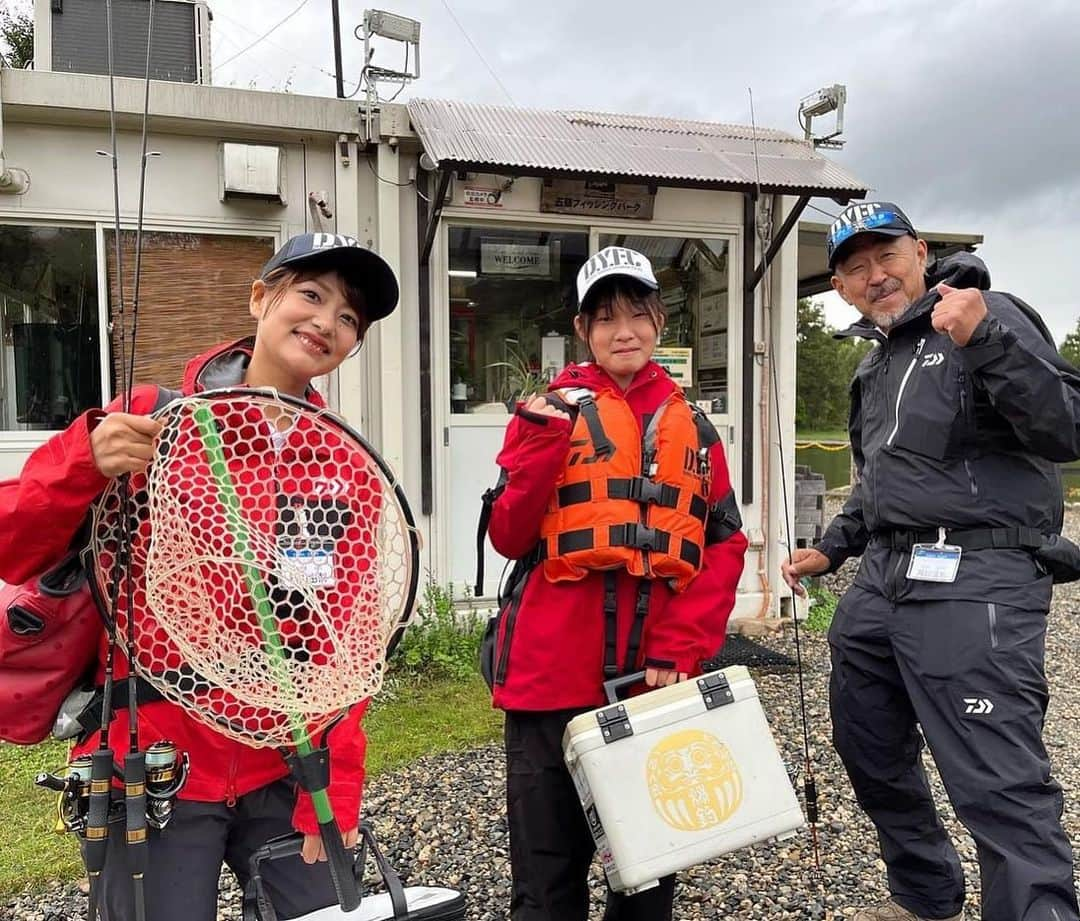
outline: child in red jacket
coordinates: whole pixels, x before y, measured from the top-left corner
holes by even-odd
[[[270,838],[296,830],[305,834],[301,858],[276,859],[264,867],[264,883],[280,918],[290,918],[337,903],[310,797],[296,790],[282,756],[272,749],[257,749],[217,733],[173,703],[161,699],[139,707],[139,735],[145,744],[167,738],[190,757],[190,771],[166,830],[149,832],[149,866],[145,879],[146,917],[159,921],[215,921],[218,880],[223,861],[246,883],[249,856]],[[392,313],[398,299],[398,283],[386,262],[348,237],[331,234],[307,234],[290,239],[270,260],[252,285],[249,308],[257,323],[255,337],[217,347],[189,362],[182,385],[185,395],[224,386],[270,387],[321,406],[322,402],[310,381],[332,371],[358,350],[371,323]],[[0,578],[13,583],[24,581],[60,559],[79,530],[92,503],[113,477],[131,473],[133,493],[139,491],[161,424],[148,416],[158,399],[158,387],[142,385],[133,389],[129,414],[118,399],[105,410],[89,411],[31,455],[18,479],[0,491]],[[347,847],[356,843],[363,778],[365,741],[360,722],[366,701],[330,730],[330,799]],[[123,921],[135,917],[132,882],[122,826],[112,826],[107,856],[97,893],[102,921]],[[109,730],[114,753],[126,751],[127,714],[115,714]],[[77,754],[98,748],[96,731],[74,748]],[[118,652],[117,680],[127,676],[127,664]],[[102,637],[98,677],[101,681],[107,642]],[[304,438],[299,425],[282,439]],[[124,707],[127,696],[113,702]]]
[[[585,921],[588,914],[587,875],[595,848],[562,753],[561,736],[571,717],[602,704],[604,679],[643,669],[646,686],[668,685],[695,676],[722,645],[747,547],[721,444],[713,428],[652,356],[665,322],[663,306],[649,261],[638,252],[611,246],[592,257],[579,272],[577,330],[594,360],[569,367],[552,383],[550,392],[522,402],[510,423],[497,461],[503,472],[502,489],[493,503],[489,532],[493,546],[506,557],[534,562],[501,616],[495,649],[493,703],[505,711],[508,810],[513,882],[512,921]],[[674,876],[654,889],[627,897],[608,890],[605,921],[663,921],[672,917]]]

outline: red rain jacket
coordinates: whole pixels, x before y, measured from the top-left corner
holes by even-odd
[[[13,585],[29,580],[62,557],[85,518],[89,505],[110,483],[94,465],[89,434],[107,411],[120,411],[123,402],[118,398],[104,410],[90,410],[31,454],[18,479],[0,482],[0,577]],[[273,749],[255,749],[215,732],[169,701],[159,701],[139,706],[139,733],[142,746],[167,738],[190,757],[190,773],[179,797],[187,800],[231,803],[241,796],[286,776],[289,772],[280,753]],[[331,774],[329,795],[334,813],[344,831],[354,826],[360,810],[366,740],[360,723],[368,701],[363,701],[329,731]],[[185,394],[241,383],[250,355],[251,339],[221,345],[191,360],[186,367],[182,389]],[[300,792],[293,817],[294,829],[307,834],[318,833],[318,824],[310,797]],[[128,747],[126,710],[120,710],[110,726],[110,745],[119,760]],[[156,386],[137,386],[132,393],[131,411],[137,415],[151,412],[157,399]],[[99,646],[98,684],[103,682],[107,637],[102,630]],[[128,675],[127,660],[118,650],[114,670],[116,680]],[[98,744],[98,733],[74,748],[74,755],[93,751]],[[323,404],[314,390],[307,397],[313,404]],[[133,478],[133,491],[139,490],[141,478]],[[113,704],[126,707],[126,698]]]
[[[550,710],[600,706],[604,701],[602,689],[605,629],[603,608],[604,572],[591,572],[582,581],[551,583],[539,565],[530,572],[511,634],[507,635],[508,618],[503,616],[497,640],[496,661],[509,649],[504,682],[494,687],[493,705],[504,710]],[[684,592],[674,594],[664,581],[654,581],[639,654],[639,664],[699,675],[701,663],[722,647],[748,540],[739,530],[725,540],[705,546],[703,567]],[[567,420],[529,413],[521,405],[510,422],[497,462],[507,476],[506,486],[493,505],[489,528],[491,543],[503,555],[515,560],[527,555],[539,539],[541,522],[557,478],[567,461],[571,427]],[[654,412],[676,387],[668,374],[652,361],[636,375],[623,395],[641,428],[643,417]],[[640,580],[623,570],[617,570],[617,662],[621,670],[626,652]],[[621,391],[606,373],[593,363],[568,366],[550,387]],[[723,446],[717,442],[709,453],[713,472],[710,507],[724,499],[732,491]]]

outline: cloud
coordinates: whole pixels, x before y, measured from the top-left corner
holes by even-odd
[[[874,0],[763,0],[738,6],[707,0],[624,0],[551,0],[541,6],[512,0],[445,0],[518,106],[587,109],[750,123],[748,88],[752,88],[757,125],[796,132],[797,100],[823,85],[846,84],[845,149],[827,154],[874,187],[873,196],[898,201],[922,229],[984,233],[983,252],[998,283],[1043,307],[1055,334],[1076,325],[1078,299],[1066,271],[1080,243],[1080,121],[1075,115],[1080,86],[1080,5],[1070,0],[1046,0],[1021,7],[1011,0],[967,0],[947,5],[934,0],[906,0],[902,6]],[[391,4],[393,11],[422,20],[422,79],[404,93],[506,105],[506,97],[447,11],[444,0],[405,0]],[[293,61],[292,91],[331,95],[333,66],[328,17],[312,3],[265,42],[222,69],[221,77],[245,86],[252,78],[264,89],[281,84]],[[294,8],[296,0],[216,0],[215,35],[225,44],[215,58],[233,53]],[[360,71],[361,45],[350,36],[361,7],[344,13],[345,72],[354,82]],[[376,50],[383,67],[396,62],[400,49],[384,43]]]

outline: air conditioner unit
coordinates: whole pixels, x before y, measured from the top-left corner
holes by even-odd
[[[211,83],[210,40],[211,11],[204,0],[156,0],[154,7],[154,31],[151,61],[151,78],[166,81],[207,84]],[[51,71],[103,74],[108,73],[108,53],[105,5],[99,0],[51,0],[50,22]],[[117,76],[141,78],[146,73],[146,41],[149,5],[145,0],[112,0],[113,40],[113,69]]]

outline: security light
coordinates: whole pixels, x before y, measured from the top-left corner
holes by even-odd
[[[364,28],[369,34],[404,42],[418,43],[420,38],[420,22],[392,13],[376,10],[365,10],[364,15]]]
[[[846,87],[840,83],[820,89],[803,98],[799,103],[798,118],[806,140],[811,141],[814,147],[840,148],[844,142],[838,138],[843,130],[843,115],[846,98]],[[833,111],[837,112],[834,130],[828,135],[815,136],[811,127],[813,118],[826,115]]]

